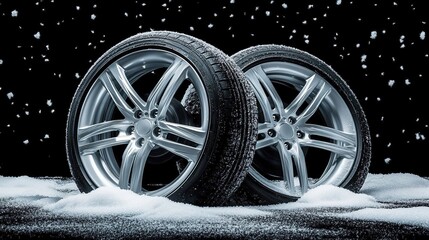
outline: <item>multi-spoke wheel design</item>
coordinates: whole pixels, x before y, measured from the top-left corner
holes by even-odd
[[[252,159],[255,143],[257,110],[253,93],[240,69],[224,54],[202,41],[183,34],[162,31],[141,34],[127,39],[111,49],[101,57],[85,76],[74,97],[70,110],[67,128],[67,147],[70,166],[79,188],[83,191],[89,191],[102,186],[116,186],[139,193],[156,196],[166,196],[175,200],[204,205],[220,204],[227,199],[244,178],[245,172]],[[243,141],[234,141],[237,137]],[[228,145],[223,144],[226,139]]]
[[[323,184],[330,184],[347,188],[354,191],[359,190],[365,180],[370,162],[370,136],[365,116],[354,94],[338,74],[331,69],[328,65],[308,53],[284,46],[270,45],[262,45],[243,50],[233,56],[234,60],[241,66],[255,91],[258,102],[259,110],[258,137],[255,156],[244,189],[257,196],[258,201],[279,202],[295,200],[310,189]]]

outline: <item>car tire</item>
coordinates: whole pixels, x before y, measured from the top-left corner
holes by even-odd
[[[241,69],[223,52],[211,45],[197,38],[180,33],[167,31],[153,31],[138,34],[122,41],[107,51],[96,61],[83,78],[76,91],[70,106],[66,129],[66,145],[67,157],[71,172],[79,189],[83,192],[88,192],[100,187],[108,186],[131,190],[139,194],[166,197],[174,201],[204,206],[222,205],[239,186],[244,179],[253,158],[256,143],[257,123],[257,109],[255,96]]]
[[[365,180],[369,170],[371,154],[371,144],[369,128],[364,112],[355,95],[345,81],[328,64],[308,53],[288,46],[267,44],[255,46],[242,50],[232,56],[235,62],[241,67],[256,93],[259,111],[258,138],[255,156],[245,181],[229,202],[234,205],[253,204],[273,204],[294,201],[298,199],[309,190],[323,184],[329,184],[348,189],[355,192],[359,191]]]

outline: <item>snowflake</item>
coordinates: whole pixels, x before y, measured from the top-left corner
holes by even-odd
[[[34,36],[36,39],[40,39],[40,35],[41,36],[40,32],[36,32],[38,33],[34,34]]]
[[[420,34],[420,39],[423,40],[425,39],[425,33],[423,30]]]

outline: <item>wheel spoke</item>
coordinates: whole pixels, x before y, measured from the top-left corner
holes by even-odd
[[[141,147],[136,146],[135,142],[130,142],[124,152],[122,156],[122,162],[119,177],[119,187],[123,189],[129,189],[139,194],[142,190],[142,183],[145,165],[148,157],[154,145],[148,141],[144,141]]]
[[[153,138],[153,142],[157,145],[169,151],[174,154],[184,158],[188,160],[188,161],[195,162],[197,161],[199,156],[202,149],[202,146],[198,146],[194,147],[190,146],[180,143],[168,140],[161,137],[157,138]]]
[[[346,158],[348,158],[353,159],[356,155],[356,148],[351,146],[345,146],[330,142],[320,141],[322,140],[318,140],[306,139],[308,140],[303,140],[299,143],[304,146],[317,148],[321,149],[337,154]]]
[[[290,153],[283,142],[279,141],[277,145],[277,147],[280,157],[281,162],[284,181],[286,187],[291,193],[295,194],[296,192],[294,181],[294,171],[292,155]]]
[[[286,107],[285,112],[289,115],[297,114],[296,113],[301,106],[306,102],[306,100],[311,94],[318,85],[319,85],[320,81],[316,76],[317,75],[312,75],[311,77],[306,80],[306,83],[294,100]]]
[[[131,122],[124,120],[111,120],[113,121],[108,121],[99,123],[89,126],[87,126],[79,128],[78,133],[78,137],[79,141],[83,141],[86,140],[91,137],[104,133],[117,131],[121,132],[125,132],[132,124]]]
[[[125,100],[122,96],[120,92],[116,87],[113,81],[114,81],[107,72],[104,72],[99,78],[101,81],[103,85],[109,93],[114,102],[118,109],[123,115],[126,119],[132,119],[133,117],[133,111],[132,109]]]
[[[167,86],[162,96],[159,101],[158,110],[158,118],[161,119],[165,119],[166,114],[168,110],[168,106],[170,105],[172,98],[173,100],[174,95],[185,79],[189,68],[188,64],[184,62],[180,65],[180,66],[176,71],[176,73]]]
[[[307,121],[316,111],[326,96],[330,93],[331,89],[326,83],[322,83],[322,86],[317,93],[316,96],[309,104],[306,108],[297,119],[297,124],[301,124]]]
[[[303,194],[307,192],[308,190],[308,175],[307,168],[305,160],[305,155],[302,150],[301,146],[298,144],[293,144],[291,150],[289,151],[291,151],[296,168],[300,184],[301,193]]]
[[[206,136],[206,131],[208,130],[199,127],[195,127],[176,123],[173,123],[165,121],[158,121],[158,127],[164,132],[169,133],[188,140],[200,145],[204,144]]]
[[[315,135],[317,136],[339,141],[352,145],[352,147],[356,147],[357,146],[355,134],[349,133],[332,128],[324,126],[311,124],[307,124],[300,128],[300,129],[310,135]]]
[[[152,149],[152,144],[148,141],[144,141],[143,145],[138,150],[135,155],[135,157],[132,172],[130,183],[130,189],[136,193],[140,193],[142,190],[142,183],[144,171],[144,168],[148,157]]]
[[[128,135],[124,136],[119,136],[110,138],[102,139],[87,143],[88,142],[79,142],[79,148],[82,156],[83,155],[87,155],[92,154],[99,150],[115,146],[127,144],[132,138],[134,136]]]
[[[185,62],[181,60],[176,59],[173,64],[169,66],[150,94],[147,101],[149,105],[149,110],[157,108],[159,104],[158,104],[163,98],[163,104],[169,103],[175,92],[180,85],[181,82],[178,82],[179,78],[185,71],[185,69],[190,65]],[[167,109],[163,110],[166,111]]]
[[[279,114],[281,118],[285,115],[283,102],[271,81],[264,71],[261,66],[253,67],[249,72],[251,75],[251,83],[255,86],[257,94],[258,100],[260,96],[263,101],[263,106],[261,106],[263,109],[266,120],[270,119],[272,121],[273,114]],[[270,97],[274,105],[274,109],[273,111],[269,99]],[[265,113],[265,111],[271,111],[271,112]],[[265,91],[268,95],[266,97]]]
[[[130,99],[135,105],[138,108],[142,110],[146,108],[146,102],[143,100],[141,98],[136,92],[131,85],[125,73],[125,71],[119,64],[115,63],[109,67],[109,70],[113,76],[113,78],[117,81],[121,88]]]
[[[277,139],[269,136],[267,131],[273,128],[274,128],[274,124],[270,123],[261,123],[259,124],[258,125],[258,134],[263,134],[261,135],[266,136],[262,139],[259,139],[256,144],[256,148],[257,150],[265,147],[273,145],[277,143]]]

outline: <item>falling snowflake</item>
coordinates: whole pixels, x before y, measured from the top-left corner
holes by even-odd
[[[40,32],[36,32],[38,33],[34,34],[34,36],[36,39],[40,39],[40,35],[41,36]]]
[[[425,140],[425,136],[419,132],[420,133],[415,133],[415,136],[416,140]]]
[[[423,40],[425,39],[425,33],[423,30],[420,34],[420,39]]]
[[[47,100],[47,105],[50,106],[52,106],[52,100],[50,99]]]
[[[22,142],[27,145],[29,142],[29,140],[27,139]]]
[[[391,162],[391,158],[385,158],[384,161],[387,165],[388,164]]]
[[[8,99],[12,99],[14,96],[15,95],[11,92],[7,93],[7,95]]]
[[[395,80],[389,80],[388,84],[391,88],[394,84],[395,82]]]
[[[371,37],[369,38],[374,39],[377,37],[377,32],[376,31],[372,31],[371,33]]]
[[[13,10],[11,13],[12,18],[13,17],[17,17],[18,15],[18,11],[17,10]]]
[[[341,5],[342,1],[341,0],[337,0],[336,3],[337,5]]]

